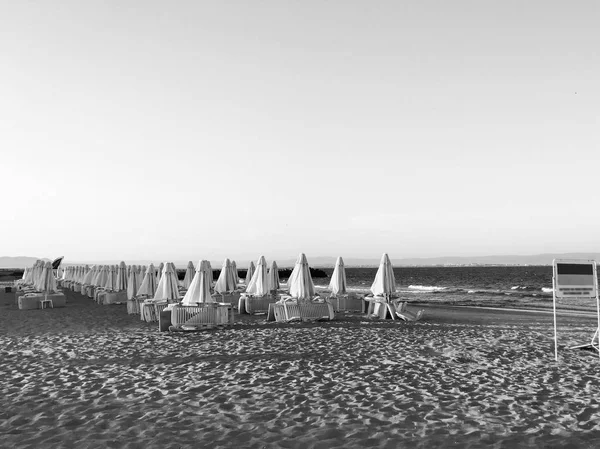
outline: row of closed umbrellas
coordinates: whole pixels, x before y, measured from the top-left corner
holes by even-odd
[[[152,263],[148,266],[126,265],[124,261],[118,265],[68,266],[63,270],[61,278],[63,280],[106,289],[110,291],[127,291],[128,298],[144,295],[157,300],[180,299],[179,287],[187,290],[182,300],[183,304],[214,301],[211,295],[213,288],[212,268],[209,261],[201,260],[196,269],[191,261],[188,263],[183,281],[179,283],[174,264],[170,262],[160,264],[157,270]],[[273,261],[268,268],[265,257],[261,255],[256,264],[250,263],[245,280],[247,294],[262,296],[279,289],[280,285],[277,263]],[[305,253],[300,253],[287,284],[290,296],[301,299],[309,299],[315,296],[315,289]],[[42,292],[55,292],[57,288],[50,262],[37,261],[32,267],[26,268],[23,277],[23,282]],[[392,265],[388,255],[383,254],[371,291],[376,296],[391,295],[397,290]],[[240,289],[236,262],[225,258],[219,277],[214,286],[215,293],[225,294]],[[345,294],[347,290],[346,274],[343,259],[338,256],[329,286],[333,295]]]

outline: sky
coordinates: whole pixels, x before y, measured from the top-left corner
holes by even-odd
[[[595,0],[311,1],[46,1],[0,2],[0,187],[4,200],[1,212],[0,256],[65,257],[65,262],[122,259],[168,260],[293,258],[301,251],[310,256],[380,257],[386,251],[393,258],[600,251],[600,220],[598,166],[600,159],[600,3]]]

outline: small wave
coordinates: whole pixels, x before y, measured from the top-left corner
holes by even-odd
[[[448,288],[446,287],[428,286],[416,285],[409,285],[408,288],[413,290],[426,291],[440,291],[445,290]]]

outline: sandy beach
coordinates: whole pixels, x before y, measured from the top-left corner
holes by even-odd
[[[571,345],[589,342],[597,322],[593,312],[559,315],[559,363],[554,362],[552,313],[427,305],[424,320],[414,323],[373,321],[361,314],[340,314],[332,322],[284,324],[267,323],[264,316],[244,317],[232,328],[194,333],[158,333],[157,325],[141,322],[137,316],[127,315],[125,305],[102,306],[67,289],[67,307],[48,310],[19,311],[14,304],[14,294],[0,291],[0,368],[0,446],[24,448],[55,447],[173,448],[188,447],[308,448],[483,447],[596,447],[600,443],[599,356],[591,351],[566,349]]]

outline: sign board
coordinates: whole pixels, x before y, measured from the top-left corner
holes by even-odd
[[[594,260],[570,259],[555,259],[553,262],[553,297],[555,352],[555,359],[558,360],[557,328],[556,321],[556,298],[564,299],[587,298],[596,300],[598,319],[598,326],[590,343],[573,347],[575,348],[590,347],[596,349],[600,353],[600,341],[598,341],[600,329],[600,303],[598,295],[598,287],[596,263]]]
[[[554,260],[554,284],[555,294],[557,298],[596,298],[596,267],[594,261],[580,260]]]

